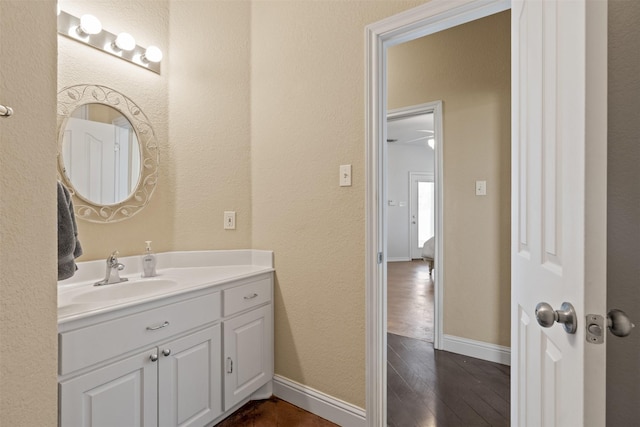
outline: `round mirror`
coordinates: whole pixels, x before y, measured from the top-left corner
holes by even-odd
[[[157,143],[152,129],[145,115],[135,103],[121,93],[107,87],[95,85],[79,85],[63,89],[58,95],[58,176],[76,197],[74,205],[76,217],[95,222],[113,222],[128,218],[140,211],[148,202],[155,188],[157,179],[158,159]]]
[[[131,122],[117,110],[104,104],[85,104],[76,108],[67,119],[62,134],[62,158],[66,175],[75,189],[77,195],[96,204],[105,205],[117,204],[129,198],[138,183],[141,168],[140,147]]]

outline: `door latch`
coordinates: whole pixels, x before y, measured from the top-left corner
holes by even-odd
[[[600,315],[588,314],[586,317],[586,341],[593,344],[602,344],[604,341],[604,318]]]
[[[608,312],[606,320],[606,328],[614,335],[621,337],[627,337],[635,326],[625,312],[617,309],[613,309]],[[605,320],[603,316],[591,314],[586,315],[586,341],[595,344],[602,344],[604,341]]]

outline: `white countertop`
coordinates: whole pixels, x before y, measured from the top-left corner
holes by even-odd
[[[104,279],[107,259],[78,263],[78,270],[72,278],[58,282],[58,320],[59,324],[175,295],[195,290],[251,277],[273,271],[273,252],[257,250],[230,250],[222,251],[169,252],[157,254],[157,276],[152,278],[141,278],[141,256],[121,257],[118,261],[126,266],[120,273],[120,277],[130,279],[126,282],[101,286],[93,286],[94,282]]]

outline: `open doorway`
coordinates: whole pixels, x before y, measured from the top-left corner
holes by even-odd
[[[507,425],[509,420],[509,386],[510,186],[510,13],[506,11],[387,48],[387,83],[389,112],[432,99],[442,99],[443,131],[439,134],[446,142],[435,147],[444,158],[439,171],[433,178],[442,219],[435,231],[437,246],[435,275],[429,275],[428,263],[416,258],[412,242],[405,246],[406,261],[393,252],[393,211],[399,209],[402,200],[393,196],[393,125],[389,121],[386,136],[387,161],[385,206],[387,222],[386,300],[387,304],[387,348],[389,425],[421,424],[424,420],[435,423]],[[447,299],[448,303],[435,304],[443,317],[441,341],[435,346],[427,339],[392,333],[391,329],[395,308],[390,305],[399,281],[408,279],[414,283],[406,283],[405,299],[415,306],[416,297],[428,296],[428,287],[431,282],[437,297]],[[415,168],[404,181],[409,193],[414,180],[417,188],[420,168]],[[423,313],[412,321],[415,325],[434,316],[432,311]],[[409,360],[413,363],[411,378],[402,377]],[[492,372],[483,378],[472,375],[465,377],[471,365],[476,374]],[[487,185],[487,192],[475,192],[478,181]],[[477,310],[478,306],[491,307],[491,315]],[[452,383],[437,380],[444,377],[456,377]],[[413,214],[407,214],[407,220],[410,228]],[[434,348],[448,351],[439,354]],[[404,261],[406,270],[399,271]],[[404,313],[412,311],[409,304]]]
[[[392,334],[434,343],[434,314],[437,310],[434,304],[435,289],[433,275],[435,245],[436,215],[435,179],[436,169],[436,146],[441,147],[441,101],[389,111],[387,123],[388,211],[387,265],[388,277],[387,308],[387,331]]]

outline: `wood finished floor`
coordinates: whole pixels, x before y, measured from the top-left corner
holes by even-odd
[[[437,427],[508,426],[510,415],[510,367],[448,352],[435,350],[432,343],[433,329],[433,283],[428,274],[428,267],[424,261],[388,263],[388,289],[387,293],[388,309],[387,381],[388,427]]]
[[[249,402],[220,423],[214,427],[327,427],[336,427],[337,425],[286,402],[275,397],[269,399]]]
[[[433,315],[434,293],[434,283],[428,271],[428,265],[424,260],[405,262],[391,262],[387,264],[387,332],[423,340],[433,343]]]

